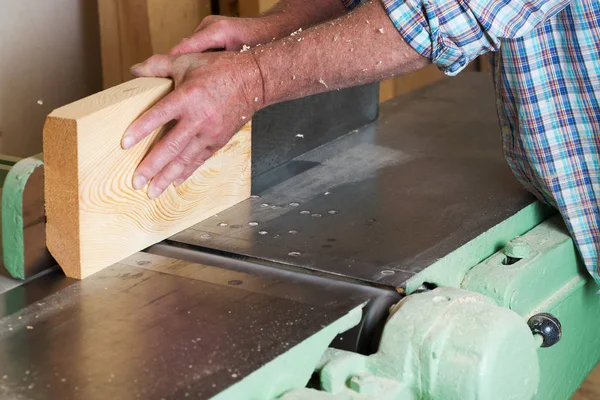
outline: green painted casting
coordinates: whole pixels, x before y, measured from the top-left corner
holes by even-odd
[[[529,255],[530,245],[525,241],[519,238],[511,240],[507,243],[503,251],[506,256],[515,259],[523,259]]]
[[[357,325],[361,319],[363,306],[356,308],[340,319],[300,343],[254,372],[244,379],[236,383],[216,396],[211,400],[236,400],[240,399],[251,400],[264,400],[276,398],[294,388],[306,386],[313,372],[321,357],[335,337],[340,333],[344,332]]]
[[[522,210],[459,248],[409,279],[406,286],[407,293],[412,293],[425,282],[433,283],[438,286],[445,286],[458,287],[466,274],[471,268],[489,257],[505,246],[507,242],[526,233],[555,213],[555,210],[538,202],[534,202]]]
[[[531,399],[538,387],[539,373],[537,350],[539,344],[522,318],[510,310],[497,306],[493,300],[481,294],[454,288],[444,287],[428,292],[408,296],[392,308],[390,317],[385,327],[378,352],[373,355],[367,356],[341,351],[329,350],[327,359],[320,369],[322,391],[307,389],[296,389],[281,397],[282,400],[331,400],[335,399],[360,400],[398,400],[421,399],[460,400],[519,400]]]
[[[541,383],[535,399],[544,400],[551,399],[568,400],[589,373],[600,360],[600,337],[597,333],[600,319],[600,296],[596,295],[597,288],[581,263],[572,240],[560,218],[555,216],[534,229],[519,239],[529,244],[530,252],[526,257],[511,265],[503,265],[504,256],[503,252],[499,252],[475,267],[467,274],[462,284],[463,288],[483,293],[492,298],[500,305],[515,311],[522,316],[525,321],[532,315],[544,312],[550,313],[561,321],[563,332],[561,341],[549,348],[540,348],[538,352],[541,369]]]
[[[23,194],[28,180],[35,170],[44,164],[40,155],[21,160],[12,167],[5,179],[2,192],[2,243],[4,264],[6,269],[14,278],[21,279],[25,279],[24,257],[25,259],[24,247],[23,204]]]
[[[600,316],[600,296],[596,295],[597,288],[581,263],[572,240],[559,216],[555,215],[514,240],[506,239],[509,248],[496,247],[496,252],[469,270],[459,263],[446,265],[448,269],[437,281],[461,279],[461,289],[441,287],[429,292],[410,295],[395,306],[384,330],[379,350],[375,355],[367,356],[330,349],[325,358],[317,367],[321,377],[322,391],[304,388],[291,391],[282,396],[282,400],[364,400],[457,399],[568,400],[600,359],[600,338],[597,333]],[[541,339],[532,335],[526,323],[530,316],[543,312],[550,313],[561,321],[563,338],[553,347],[540,348]],[[518,259],[512,264],[506,265],[507,255]],[[530,222],[535,220],[535,213],[524,215]],[[503,392],[512,386],[514,391]],[[473,246],[473,251],[484,251]],[[519,231],[514,225],[510,231]]]

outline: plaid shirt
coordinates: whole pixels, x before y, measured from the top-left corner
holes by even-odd
[[[559,210],[589,272],[600,284],[600,0],[381,0],[403,39],[420,54],[428,58],[446,74],[455,75],[479,55],[488,54],[493,73],[505,154],[508,164],[521,183],[542,201],[550,204]],[[350,10],[359,4],[360,0],[342,0]]]

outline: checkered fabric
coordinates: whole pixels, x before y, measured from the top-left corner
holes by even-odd
[[[381,0],[391,19],[405,41],[419,53],[429,58],[447,75],[457,75],[470,61],[486,53],[492,67],[505,155],[510,167],[521,183],[541,200],[557,208],[563,217],[589,272],[600,284],[600,0]],[[351,10],[362,2],[357,0],[342,0]]]

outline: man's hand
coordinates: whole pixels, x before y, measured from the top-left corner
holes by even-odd
[[[430,60],[421,56],[404,41],[388,16],[381,1],[373,0],[352,12],[335,20],[244,52],[218,52],[154,56],[131,71],[137,76],[173,77],[177,88],[132,124],[123,139],[123,147],[129,148],[158,128],[172,121],[176,122],[174,127],[156,146],[139,166],[134,177],[134,187],[140,189],[150,182],[148,193],[153,198],[161,194],[172,181],[177,185],[186,179],[216,151],[228,142],[235,132],[251,119],[258,109],[277,103],[327,91],[374,82],[414,71],[429,64]],[[302,0],[331,3],[333,10],[342,3],[338,0]]]
[[[263,44],[281,37],[287,33],[286,28],[277,23],[277,19],[269,18],[265,17],[261,18],[237,18],[213,15],[205,17],[192,36],[184,39],[170,51],[170,54],[179,54],[204,52],[208,50],[219,50],[238,51],[242,49],[244,45],[249,46],[254,46],[258,44]]]
[[[203,52],[209,50],[223,50],[240,51],[244,45],[251,47],[261,44],[265,44],[288,35],[301,28],[305,29],[309,27],[339,16],[347,12],[341,0],[281,0],[270,10],[259,17],[253,18],[236,18],[216,15],[206,16],[191,37],[184,39],[171,50],[170,54],[179,54]]]
[[[213,53],[177,55],[156,55],[132,68],[132,73],[138,77],[171,77],[175,82],[175,90],[147,111],[128,128],[122,140],[122,146],[126,149],[131,148],[155,130],[172,121],[176,124],[152,150],[138,167],[134,175],[133,185],[138,191],[149,183],[148,194],[150,198],[156,198],[172,183],[177,185],[183,182],[215,152],[225,145],[238,130],[251,119],[254,113],[261,107],[263,99],[261,75],[251,53],[213,52]]]

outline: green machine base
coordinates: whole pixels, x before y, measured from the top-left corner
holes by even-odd
[[[559,216],[552,216],[477,265],[467,268],[459,263],[446,266],[445,273],[436,275],[426,270],[410,284],[416,288],[392,308],[381,339],[379,349],[375,354],[363,355],[329,348],[325,349],[320,360],[311,371],[303,370],[306,364],[296,363],[296,388],[276,398],[287,400],[350,400],[369,399],[392,400],[424,399],[457,400],[490,400],[569,399],[600,359],[600,341],[597,332],[600,316],[600,297],[596,294],[597,288],[580,263],[574,244]],[[279,370],[278,362],[264,367],[261,373],[267,376],[276,376]],[[317,388],[306,388],[312,370],[321,378]],[[311,338],[305,345],[314,349],[325,342]],[[246,392],[244,398],[257,400],[270,398]],[[539,205],[534,205],[527,212],[539,212]],[[293,364],[293,349],[288,356]],[[479,244],[477,239],[466,247]],[[219,397],[232,399],[241,397]]]

